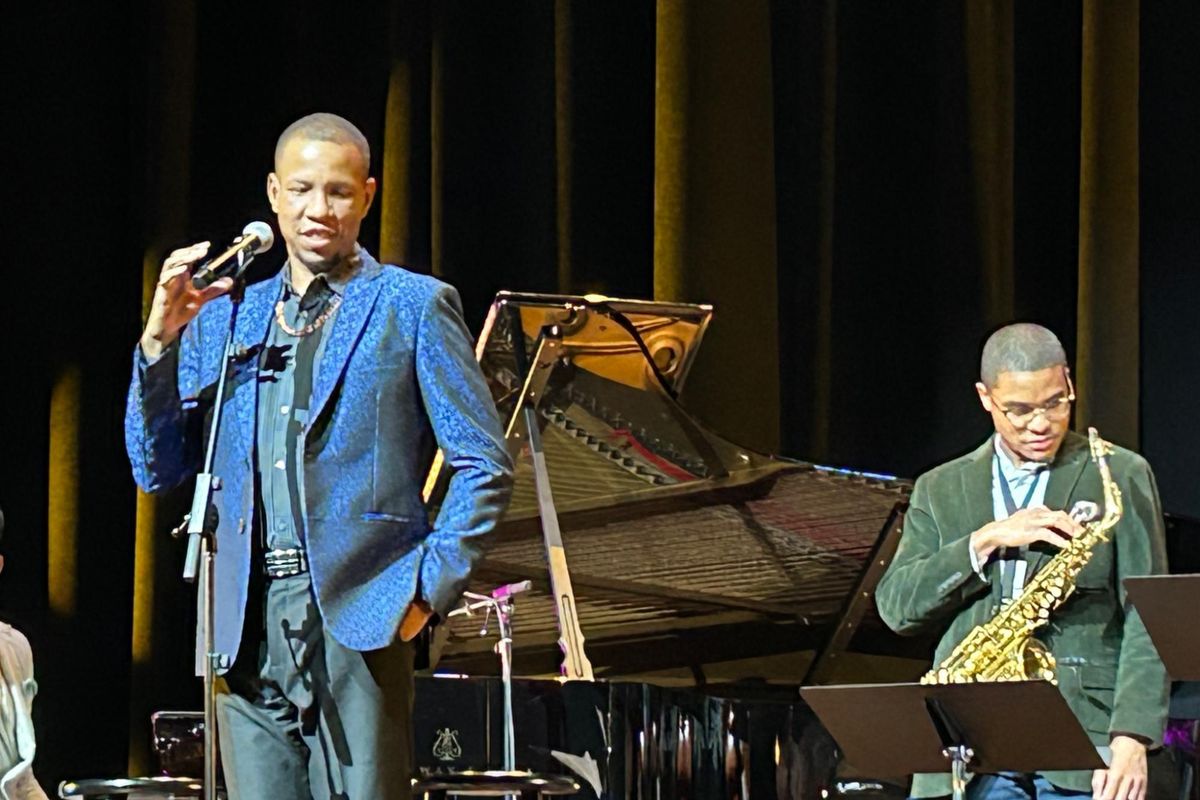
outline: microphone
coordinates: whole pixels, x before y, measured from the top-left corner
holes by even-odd
[[[496,600],[502,600],[514,595],[528,590],[532,588],[532,584],[530,580],[526,580],[508,584],[498,587],[490,592],[490,596]]]
[[[267,251],[274,243],[274,234],[272,228],[266,222],[256,221],[246,225],[242,232],[225,251],[201,265],[192,277],[191,281],[194,289],[199,290],[206,288],[221,278],[232,275],[236,275],[240,268],[249,263],[255,255]]]

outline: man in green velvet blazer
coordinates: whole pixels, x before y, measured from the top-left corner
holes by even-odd
[[[1103,505],[1102,483],[1085,438],[1069,431],[1070,405],[1074,397],[1064,352],[1053,333],[1037,325],[1019,324],[997,330],[985,345],[977,390],[982,406],[992,419],[996,433],[972,452],[935,468],[917,479],[896,557],[879,586],[875,599],[881,616],[891,628],[904,635],[943,630],[935,657],[939,664],[972,628],[987,621],[1082,526],[1066,512],[1081,500]],[[1147,462],[1138,454],[1116,446],[1108,462],[1123,495],[1124,514],[1109,542],[1098,545],[1089,564],[1078,574],[1075,592],[1036,634],[1057,658],[1057,684],[1082,725],[1109,760],[1109,770],[975,777],[967,787],[970,799],[1094,796],[1106,800],[1144,800],[1147,748],[1160,745],[1166,717],[1168,684],[1164,668],[1137,612],[1126,601],[1122,578],[1165,572],[1163,520],[1154,476]],[[950,794],[949,775],[917,775],[911,790],[915,798]]]

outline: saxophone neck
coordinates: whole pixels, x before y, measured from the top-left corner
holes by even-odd
[[[1096,463],[1101,476],[1104,501],[1104,512],[1102,518],[1094,525],[1104,539],[1103,532],[1115,526],[1123,514],[1123,505],[1120,491],[1113,478],[1108,460],[1114,449],[1112,445],[1101,437],[1095,427],[1089,427],[1088,434],[1091,457]]]

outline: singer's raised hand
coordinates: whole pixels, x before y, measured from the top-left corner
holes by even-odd
[[[192,266],[206,255],[210,247],[210,242],[201,242],[173,251],[164,261],[140,344],[145,357],[153,361],[178,337],[180,332],[196,315],[204,304],[229,291],[233,284],[232,279],[224,277],[202,290],[196,290],[192,286],[190,278]]]

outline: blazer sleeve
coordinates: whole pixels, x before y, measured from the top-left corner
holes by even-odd
[[[428,303],[419,322],[416,346],[416,370],[423,405],[450,472],[447,490],[432,530],[426,540],[420,571],[421,596],[443,617],[465,590],[470,573],[484,555],[487,538],[493,532],[509,500],[512,483],[512,464],[506,448],[502,428],[492,397],[478,365],[463,317],[457,292],[452,287],[440,285]]]
[[[125,418],[125,441],[135,481],[143,491],[153,493],[171,489],[195,474],[202,462],[200,427],[203,421],[205,406],[200,400],[201,325],[198,318],[186,327],[178,340],[166,349],[153,363],[149,362],[139,346],[135,347],[132,379],[127,398]]]
[[[1110,734],[1131,733],[1150,741],[1154,746],[1161,745],[1167,716],[1169,684],[1165,669],[1136,608],[1128,602],[1123,582],[1126,577],[1159,574],[1166,572],[1165,536],[1162,511],[1155,479],[1149,465],[1139,457],[1137,467],[1129,471],[1131,479],[1124,490],[1124,515],[1114,534],[1118,599],[1124,610],[1123,626]]]
[[[934,500],[929,478],[923,476],[915,483],[897,553],[876,590],[876,604],[881,617],[889,627],[900,634],[915,635],[925,632],[955,614],[968,600],[988,590],[990,584],[973,571],[969,550],[970,531],[954,532],[940,531],[933,507]]]

